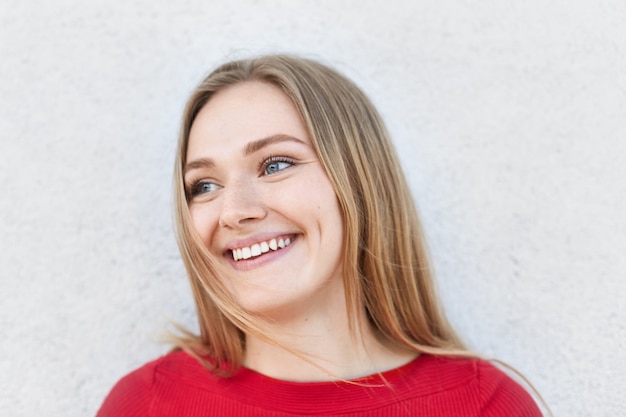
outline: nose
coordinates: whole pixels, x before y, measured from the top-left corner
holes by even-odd
[[[220,226],[228,228],[239,228],[255,221],[263,219],[267,213],[266,207],[262,202],[258,191],[253,184],[247,183],[243,181],[235,181],[225,186],[222,192],[222,203],[219,221]]]

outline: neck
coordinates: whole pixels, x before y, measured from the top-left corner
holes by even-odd
[[[351,333],[347,314],[338,314],[333,314],[306,315],[284,322],[272,323],[269,338],[277,343],[272,343],[251,335],[246,335],[246,351],[244,361],[246,367],[273,378],[296,381],[325,381],[343,379],[352,379],[392,369],[405,364],[415,358],[416,353],[393,348],[381,341],[368,323],[363,311],[353,322],[355,328]]]

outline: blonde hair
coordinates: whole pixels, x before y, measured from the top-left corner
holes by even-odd
[[[236,84],[251,81],[267,82],[279,87],[293,102],[303,121],[318,157],[335,189],[344,220],[344,239],[343,267],[347,309],[351,314],[363,308],[371,325],[384,338],[393,344],[418,352],[445,355],[471,356],[446,320],[435,292],[433,278],[415,205],[399,161],[380,116],[364,93],[348,79],[326,66],[311,60],[282,55],[272,55],[227,63],[214,70],[192,93],[184,112],[175,168],[175,211],[178,242],[191,284],[197,309],[200,331],[199,336],[186,333],[177,339],[177,346],[199,358],[204,355],[211,357],[211,363],[203,362],[215,371],[230,374],[240,366],[245,348],[245,332],[263,335],[263,326],[238,307],[227,290],[216,277],[221,273],[197,236],[191,224],[183,179],[190,129],[198,113],[217,91]],[[353,331],[363,323],[350,323]]]

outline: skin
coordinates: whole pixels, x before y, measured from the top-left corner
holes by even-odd
[[[312,364],[275,346],[247,335],[244,365],[269,376],[292,380],[322,380],[357,377],[399,366],[413,358],[414,354],[395,351],[381,344],[369,326],[357,332],[356,340],[350,338],[340,263],[343,243],[343,221],[335,192],[312,147],[310,138],[292,102],[277,86],[260,82],[246,82],[225,88],[214,95],[198,114],[191,128],[184,179],[190,198],[190,212],[194,226],[210,253],[229,273],[224,282],[242,307],[272,323],[272,338],[311,357]],[[255,245],[265,250],[260,256],[249,256]],[[281,240],[288,245],[283,248],[276,247]]]

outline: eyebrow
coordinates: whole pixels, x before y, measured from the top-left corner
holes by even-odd
[[[246,144],[243,150],[243,155],[247,156],[275,143],[286,142],[291,141],[307,146],[309,145],[302,140],[292,136],[284,134],[276,134],[278,135],[273,135],[250,142]],[[212,168],[216,165],[212,158],[200,158],[187,163],[185,166],[183,175],[194,169],[207,168]]]
[[[275,143],[283,142],[287,141],[291,141],[305,145],[308,145],[303,141],[295,137],[289,135],[283,134],[277,134],[253,141],[247,144],[244,149],[244,156],[247,156],[260,150],[265,147]]]

